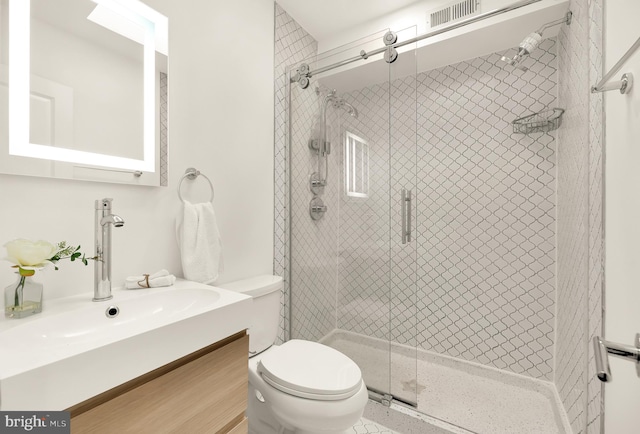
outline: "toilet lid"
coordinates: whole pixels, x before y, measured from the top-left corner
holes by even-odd
[[[304,398],[320,400],[336,400],[345,399],[355,394],[361,387],[362,376],[359,367],[349,358],[335,349],[318,343],[301,340],[291,340],[278,347],[273,347],[260,361],[258,365],[258,372],[262,374],[263,379],[272,386],[286,393]]]

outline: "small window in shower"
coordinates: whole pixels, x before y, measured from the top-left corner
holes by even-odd
[[[364,198],[368,198],[369,184],[369,147],[367,141],[356,135],[346,130],[345,138],[344,157],[344,171],[346,191],[347,196]]]

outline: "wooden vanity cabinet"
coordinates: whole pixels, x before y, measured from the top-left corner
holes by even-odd
[[[247,404],[248,378],[248,336],[244,331],[186,356],[83,402],[68,409],[71,413],[71,434],[98,433],[162,434],[166,433],[185,434],[215,433],[224,434],[247,434],[247,421],[245,415]]]

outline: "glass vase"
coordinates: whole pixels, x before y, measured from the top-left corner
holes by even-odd
[[[43,284],[33,281],[33,276],[25,276],[18,273],[16,282],[5,288],[5,316],[8,318],[23,318],[42,312],[42,306]]]

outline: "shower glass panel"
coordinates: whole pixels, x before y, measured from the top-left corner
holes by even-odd
[[[304,89],[295,81],[290,84],[288,93],[289,149],[289,231],[290,337],[315,340],[340,350],[360,366],[366,384],[375,395],[388,395],[413,405],[417,404],[416,341],[416,254],[415,241],[416,129],[416,64],[413,46],[400,49],[398,60],[388,64],[381,53],[364,61],[312,75],[308,88]],[[311,71],[357,55],[360,51],[380,48],[383,44],[384,31],[306,61]],[[397,33],[400,41],[417,35],[414,28]],[[291,65],[290,75],[294,76],[301,64]],[[313,185],[309,179],[327,182]]]
[[[390,270],[389,301],[390,305],[389,326],[391,347],[390,356],[390,390],[394,398],[417,406],[418,393],[421,388],[417,381],[417,257],[416,230],[417,216],[416,212],[417,196],[417,111],[416,48],[414,44],[398,48],[398,58],[389,65],[389,79],[387,84],[389,91],[389,168],[390,250]],[[399,42],[416,37],[416,27],[396,32]]]

